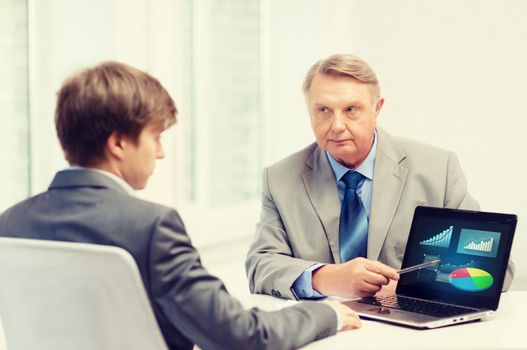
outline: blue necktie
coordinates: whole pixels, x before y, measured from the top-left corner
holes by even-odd
[[[363,177],[360,173],[353,171],[348,171],[342,178],[346,186],[345,193],[342,203],[341,210],[339,231],[340,253],[341,263],[351,260],[357,257],[366,257],[367,251],[367,243],[368,219],[362,203],[359,197],[356,193],[357,186]]]

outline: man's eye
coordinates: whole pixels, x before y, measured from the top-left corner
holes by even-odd
[[[351,106],[347,108],[346,111],[348,113],[352,113],[356,111],[356,108],[355,107],[351,107]]]
[[[326,113],[330,110],[326,107],[321,107],[320,106],[319,111],[323,113]]]

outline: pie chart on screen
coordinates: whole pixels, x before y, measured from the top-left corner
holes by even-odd
[[[474,268],[462,268],[453,271],[449,275],[449,281],[452,286],[456,288],[464,291],[473,292],[480,292],[485,290],[491,287],[494,281],[493,276],[486,271],[480,269]]]

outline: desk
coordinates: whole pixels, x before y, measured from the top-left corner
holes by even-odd
[[[527,306],[526,301],[527,291],[510,291],[502,294],[498,311],[491,318],[481,321],[428,330],[421,330],[391,325],[377,321],[363,320],[363,325],[360,329],[338,333],[337,335],[312,343],[304,348],[309,350],[360,349],[378,350],[383,349],[395,350],[428,349],[468,350],[473,349],[508,349],[527,349]],[[242,301],[246,307],[258,307],[265,310],[275,310],[283,306],[286,301],[269,296],[259,295],[241,296]]]

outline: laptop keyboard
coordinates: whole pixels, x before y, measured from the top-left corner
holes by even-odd
[[[469,308],[444,304],[417,299],[392,295],[387,296],[382,296],[362,298],[359,302],[361,303],[391,308],[438,317],[446,317],[464,314],[473,312],[478,310]]]

